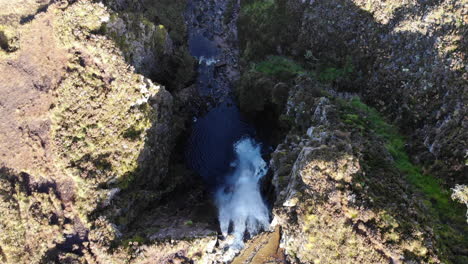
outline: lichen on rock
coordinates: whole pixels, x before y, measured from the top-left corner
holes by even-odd
[[[241,65],[242,73],[235,91],[240,108],[277,149],[271,154],[271,172],[260,182],[272,207],[272,232],[265,232],[246,242],[246,247],[237,258],[229,246],[232,236],[222,239],[217,236],[216,213],[201,182],[183,163],[184,130],[193,114],[206,110],[206,101],[200,98],[194,85],[195,61],[188,51],[187,27],[184,15],[189,1],[119,0],[92,1],[0,0],[0,202],[0,263],[156,263],[267,263],[271,262],[312,263],[468,263],[465,207],[450,200],[465,202],[466,141],[466,4],[462,1],[422,1],[332,0],[328,1],[278,0],[228,0],[201,8],[194,13],[194,27],[212,22],[210,17],[197,17],[208,9],[216,15],[215,36],[225,38],[219,48],[234,47],[239,33],[240,59],[235,48],[222,52],[227,61],[215,64],[214,71],[227,80],[237,80],[237,67]],[[239,32],[234,25],[238,19]]]
[[[312,104],[305,107],[319,115],[304,115],[310,118],[303,121],[314,127],[308,135],[301,129],[288,135],[286,139],[273,154],[274,181],[278,191],[274,213],[278,223],[283,227],[282,245],[289,257],[304,263],[326,262],[343,263],[358,262],[371,263],[391,261],[397,262],[413,260],[427,262],[438,262],[437,249],[433,247],[432,234],[426,231],[423,224],[416,224],[402,212],[412,211],[416,214],[423,214],[417,211],[418,204],[404,192],[408,186],[397,170],[392,169],[392,161],[385,149],[377,147],[368,148],[372,145],[379,146],[378,139],[371,136],[364,137],[342,122],[340,115],[341,107],[328,99],[323,97],[311,100]],[[389,169],[385,170],[367,166],[369,155],[365,152],[372,152],[371,156],[383,156],[380,166]],[[290,101],[299,94],[302,100],[307,93],[296,91],[290,95]],[[284,175],[282,167],[290,168],[291,172]],[[283,156],[284,152],[297,153],[292,156]],[[289,111],[291,115],[296,110],[303,111],[296,108]],[[394,196],[399,197],[397,202]]]
[[[1,161],[1,179],[2,205],[0,249],[0,257],[4,263],[40,263],[50,261],[77,261],[81,263],[95,263],[91,260],[99,254],[107,256],[107,249],[113,241],[121,238],[122,234],[108,215],[92,214],[112,204],[121,191],[130,188],[138,189],[143,183],[147,189],[159,185],[167,176],[169,158],[174,140],[172,135],[173,97],[162,86],[135,72],[134,67],[128,64],[114,41],[99,32],[104,22],[109,20],[110,14],[104,5],[85,1],[78,1],[65,7],[59,3],[52,3],[25,25],[16,25],[21,33],[20,44],[39,38],[47,48],[37,54],[32,46],[22,45],[10,58],[19,60],[1,65],[14,75],[1,77],[23,78],[14,68],[26,64],[23,73],[33,80],[17,88],[24,90],[24,99],[34,103],[24,106],[36,119],[19,115],[19,121],[29,132],[19,135],[30,142],[31,149],[18,149],[21,159],[15,162],[13,158]],[[8,136],[17,132],[2,128]],[[33,164],[28,160],[30,153],[37,153],[31,159]],[[36,37],[37,30],[45,31]],[[43,100],[41,104],[35,103],[38,98]],[[147,196],[158,196],[154,193]]]
[[[195,59],[190,55],[186,44],[187,36],[184,14],[187,1],[126,1],[107,0],[106,4],[110,7],[111,13],[109,20],[101,26],[100,31],[115,41],[122,52],[127,62],[133,65],[137,72],[165,85],[171,90],[181,90],[194,78]]]
[[[39,182],[32,182],[31,176],[25,173],[18,173],[10,169],[4,167],[0,169],[0,194],[1,198],[0,207],[1,216],[0,221],[0,260],[4,263],[39,263],[45,253],[54,246],[64,241],[63,230],[71,231],[70,226],[65,223],[66,213],[63,209],[61,201],[53,187],[54,183],[48,182],[44,178],[42,183],[35,179],[33,179]]]

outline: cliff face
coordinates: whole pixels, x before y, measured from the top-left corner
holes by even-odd
[[[288,90],[288,96],[278,122],[289,129],[285,137],[272,154],[271,165],[276,193],[276,200],[273,209],[273,224],[281,228],[281,240],[280,247],[284,248],[288,260],[294,263],[376,263],[395,262],[436,263],[445,262],[462,263],[466,261],[466,252],[463,248],[468,230],[465,222],[463,208],[450,200],[450,194],[440,186],[438,181],[428,175],[424,175],[419,168],[411,163],[405,151],[403,138],[395,127],[387,123],[375,109],[369,107],[352,95],[335,93],[330,86],[308,76],[302,76],[289,81],[289,86],[283,82],[269,87],[273,96],[278,85]],[[249,87],[263,89],[262,85]]]
[[[273,181],[276,187],[277,195],[273,221],[282,227],[282,245],[291,261],[301,263],[352,263],[356,262],[367,263],[403,262],[436,263],[442,258],[452,257],[451,252],[444,252],[437,248],[440,244],[431,228],[431,220],[427,218],[431,210],[425,206],[421,196],[396,167],[394,158],[386,147],[388,143],[386,138],[374,131],[377,121],[374,110],[366,109],[364,105],[355,99],[349,101],[330,96],[317,96],[310,92],[315,84],[309,80],[299,82],[290,92],[286,114],[293,121],[293,128],[272,155],[272,166],[275,172]],[[298,129],[297,124],[308,128]]]
[[[242,110],[259,120],[266,118],[276,128],[271,138],[280,144],[272,155],[272,165],[277,196],[272,220],[282,228],[281,246],[285,248],[288,259],[294,263],[355,263],[407,262],[428,263],[446,262],[461,263],[466,261],[466,251],[459,245],[466,244],[467,230],[462,207],[451,201],[450,193],[444,185],[453,186],[453,182],[465,183],[464,147],[466,139],[466,124],[462,113],[466,112],[466,75],[464,68],[464,43],[456,40],[465,32],[463,7],[456,2],[432,3],[393,2],[367,1],[366,5],[357,1],[243,1],[239,22],[243,71],[237,90]],[[424,147],[430,135],[437,135],[439,149],[450,148],[450,152],[428,154],[436,148]],[[428,82],[439,83],[432,92],[423,84]],[[414,28],[422,27],[430,33],[422,34]],[[450,42],[453,46],[451,52],[443,53]],[[357,96],[376,108],[366,106]],[[422,170],[414,161],[426,166]],[[445,104],[450,108],[438,109]],[[449,117],[443,118],[445,109]]]
[[[31,8],[23,10],[15,7],[29,7],[20,1],[9,1],[2,17],[2,32],[8,31],[7,38],[8,47],[0,51],[1,85],[1,177],[0,258],[3,263],[36,263],[52,261],[64,262],[86,257],[99,247],[102,240],[113,240],[108,236],[119,236],[118,230],[102,214],[96,212],[109,205],[112,199],[131,187],[141,192],[141,183],[148,189],[161,184],[168,174],[168,163],[174,141],[172,130],[173,110],[173,98],[163,87],[136,73],[125,60],[113,41],[99,33],[104,23],[110,21],[111,15],[104,5],[82,1],[69,5],[65,2],[46,4],[42,6],[31,4]],[[157,194],[148,193],[145,197]]]
[[[123,0],[107,0],[103,2],[113,11],[109,21],[100,29],[113,40],[121,50],[127,62],[134,66],[136,71],[155,80],[157,80],[171,90],[179,90],[185,88],[194,78],[195,61],[189,53],[187,48],[186,37],[187,31],[184,16],[187,1],[172,1],[164,0],[160,1],[144,0],[135,1]]]
[[[241,14],[241,23],[245,24],[240,36],[245,58],[257,60],[269,54],[277,54],[291,56],[319,74],[319,79],[331,82],[338,91],[359,92],[365,100],[387,116],[410,138],[408,149],[415,161],[424,165],[426,169],[450,184],[466,182],[466,144],[467,126],[465,118],[467,109],[466,42],[464,38],[467,28],[467,4],[461,1],[344,1],[277,1],[245,1],[244,15]],[[263,49],[259,49],[261,43],[266,43]],[[281,26],[274,21],[282,21]]]
[[[183,132],[184,124],[196,103],[190,83],[194,74],[194,59],[188,54],[184,19],[185,1],[106,1],[104,5],[87,1],[5,1],[5,7],[0,14],[1,27],[0,74],[1,139],[0,178],[0,263],[165,263],[197,261],[201,263],[209,263],[223,258],[221,251],[213,252],[217,242],[214,211],[200,181],[183,165],[183,152],[177,144],[177,137]],[[158,83],[164,83],[174,96]]]
[[[351,82],[343,82],[340,89],[360,91],[366,100],[388,116],[411,138],[409,149],[417,161],[425,165],[430,171],[451,183],[465,181],[464,176],[467,172],[466,160],[467,128],[466,120],[467,90],[466,56],[467,44],[463,37],[467,31],[467,18],[468,6],[462,1],[396,1],[392,2],[370,1],[316,1],[305,8],[299,40],[303,49],[309,50],[320,60],[331,58],[338,61],[350,60],[360,73],[353,81],[358,87]]]

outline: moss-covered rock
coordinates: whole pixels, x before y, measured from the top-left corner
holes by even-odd
[[[464,185],[456,185],[455,188],[452,189],[453,192],[451,197],[454,200],[464,204],[468,207],[468,186]],[[468,210],[467,212],[467,223],[468,221]]]
[[[290,117],[292,129],[272,155],[272,166],[274,170],[274,182],[277,189],[277,199],[274,211],[276,222],[283,227],[282,245],[291,260],[303,263],[345,263],[358,262],[371,263],[409,261],[421,263],[433,263],[444,262],[463,263],[466,259],[465,251],[458,245],[466,244],[466,239],[462,234],[467,232],[462,209],[451,201],[449,193],[429,175],[422,176],[416,167],[410,170],[400,165],[404,162],[410,165],[403,148],[395,146],[404,141],[392,126],[387,123],[373,110],[356,99],[349,101],[332,97],[321,97],[314,93],[310,83],[297,81],[302,84],[291,90],[285,114]]]
[[[247,62],[251,60],[261,60],[267,55],[273,54],[277,51],[283,52],[294,50],[294,44],[297,38],[300,27],[300,20],[302,11],[293,4],[287,4],[291,1],[279,0],[268,0],[264,1],[250,0],[248,1],[242,1],[242,4],[239,16],[238,24],[239,30],[239,38],[242,56]]]
[[[104,2],[114,11],[108,20],[99,31],[109,36],[117,43],[124,55],[127,62],[134,66],[136,71],[147,76],[153,80],[163,84],[170,90],[180,90],[193,80],[195,72],[195,59],[188,53],[186,25],[183,14],[186,8],[186,1],[121,1],[109,0]]]
[[[448,184],[463,183],[468,168],[465,164],[466,152],[463,148],[467,141],[466,123],[463,118],[466,114],[466,44],[461,36],[466,35],[466,6],[458,1],[429,1],[423,4],[416,1],[371,1],[349,0],[315,1],[287,1],[285,8],[276,8],[285,3],[278,1],[244,1],[239,26],[242,51],[248,63],[262,59],[269,55],[287,55],[302,63],[308,71],[315,72],[318,80],[331,83],[336,90],[361,92],[364,99],[394,120],[408,137],[412,157]],[[287,45],[278,40],[276,36],[285,37]]]
[[[67,214],[63,209],[63,205],[55,187],[55,183],[47,181],[47,179],[37,177],[33,177],[25,173],[19,173],[5,167],[0,168],[0,211],[1,215],[0,220],[0,260],[4,263],[39,263],[45,254],[57,244],[64,242],[63,232],[73,233],[73,227],[66,223]]]
[[[2,158],[1,165],[8,164],[15,169],[2,168],[0,175],[1,208],[0,225],[0,258],[2,263],[94,263],[98,255],[110,258],[107,251],[113,242],[123,237],[113,220],[121,215],[114,212],[104,213],[100,211],[112,204],[116,197],[130,188],[147,200],[159,198],[167,190],[155,191],[167,177],[169,168],[168,163],[174,141],[172,130],[173,98],[165,88],[134,72],[134,68],[126,62],[118,45],[110,38],[101,34],[104,23],[110,20],[111,15],[104,5],[87,1],[77,1],[69,5],[54,2],[24,25],[17,25],[21,37],[19,50],[11,55],[10,64],[2,62],[1,66],[19,80],[17,89],[22,89],[25,100],[17,102],[31,114],[18,116],[19,122],[28,130],[17,138],[18,144],[31,145],[31,150],[18,149],[22,156],[31,157],[32,163],[22,159],[16,163],[13,157]],[[118,248],[115,252],[125,252],[119,257],[124,261],[132,257],[125,248]],[[15,71],[12,67],[24,67],[22,71]],[[11,133],[2,126],[2,134]],[[41,52],[35,52],[34,46],[40,47]],[[23,74],[30,77],[22,82]],[[8,93],[9,86],[1,87]],[[134,211],[140,210],[139,206],[133,206]]]

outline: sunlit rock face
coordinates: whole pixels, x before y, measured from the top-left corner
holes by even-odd
[[[466,12],[466,4],[461,1],[448,1],[419,4],[415,1],[387,1],[334,0],[330,1],[304,1],[303,12],[297,45],[322,61],[346,63],[350,61],[362,75],[356,74],[347,80],[339,80],[335,85],[337,89],[361,92],[363,98],[391,118],[410,139],[408,148],[415,159],[433,174],[450,184],[465,182],[467,172],[466,159],[467,126],[465,117],[467,112],[466,87],[466,53],[467,47],[466,36],[466,24],[461,23]],[[288,6],[293,6],[299,1],[289,1]],[[333,20],[333,26],[328,22]]]
[[[282,229],[281,247],[286,250],[287,258],[302,263],[344,263],[425,262],[443,262],[446,258],[455,263],[462,263],[465,257],[463,251],[458,251],[457,243],[463,243],[463,237],[457,237],[456,232],[467,232],[462,211],[458,213],[458,220],[449,216],[443,218],[433,213],[433,209],[424,206],[423,197],[399,170],[385,138],[376,129],[389,129],[389,125],[375,117],[369,118],[371,109],[352,101],[332,96],[324,97],[317,96],[312,92],[316,83],[298,78],[296,88],[290,92],[286,112],[288,119],[293,121],[293,128],[272,155],[270,167],[274,174],[273,183],[276,188],[276,200],[273,210],[273,225],[279,225]],[[457,231],[451,234],[451,240],[439,239],[431,230],[431,226],[449,226]],[[436,241],[446,247],[451,249],[450,253],[442,250],[432,241]],[[413,218],[420,218],[422,221],[414,222]]]

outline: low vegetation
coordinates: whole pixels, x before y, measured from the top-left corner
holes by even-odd
[[[422,168],[412,163],[405,149],[406,139],[399,133],[397,128],[389,123],[373,108],[368,106],[356,97],[349,102],[341,101],[344,110],[342,117],[344,122],[355,127],[361,134],[374,133],[383,140],[386,148],[391,155],[394,161],[394,165],[414,188],[410,191],[415,193],[422,201],[421,210],[425,211],[426,219],[430,224],[437,237],[437,244],[444,252],[445,257],[456,263],[466,261],[466,257],[461,256],[453,251],[460,252],[462,245],[468,245],[468,237],[464,236],[468,230],[464,217],[463,208],[451,199],[451,193],[448,189],[444,188],[440,180],[431,175],[424,173]],[[370,164],[373,166],[379,166],[379,164]]]

